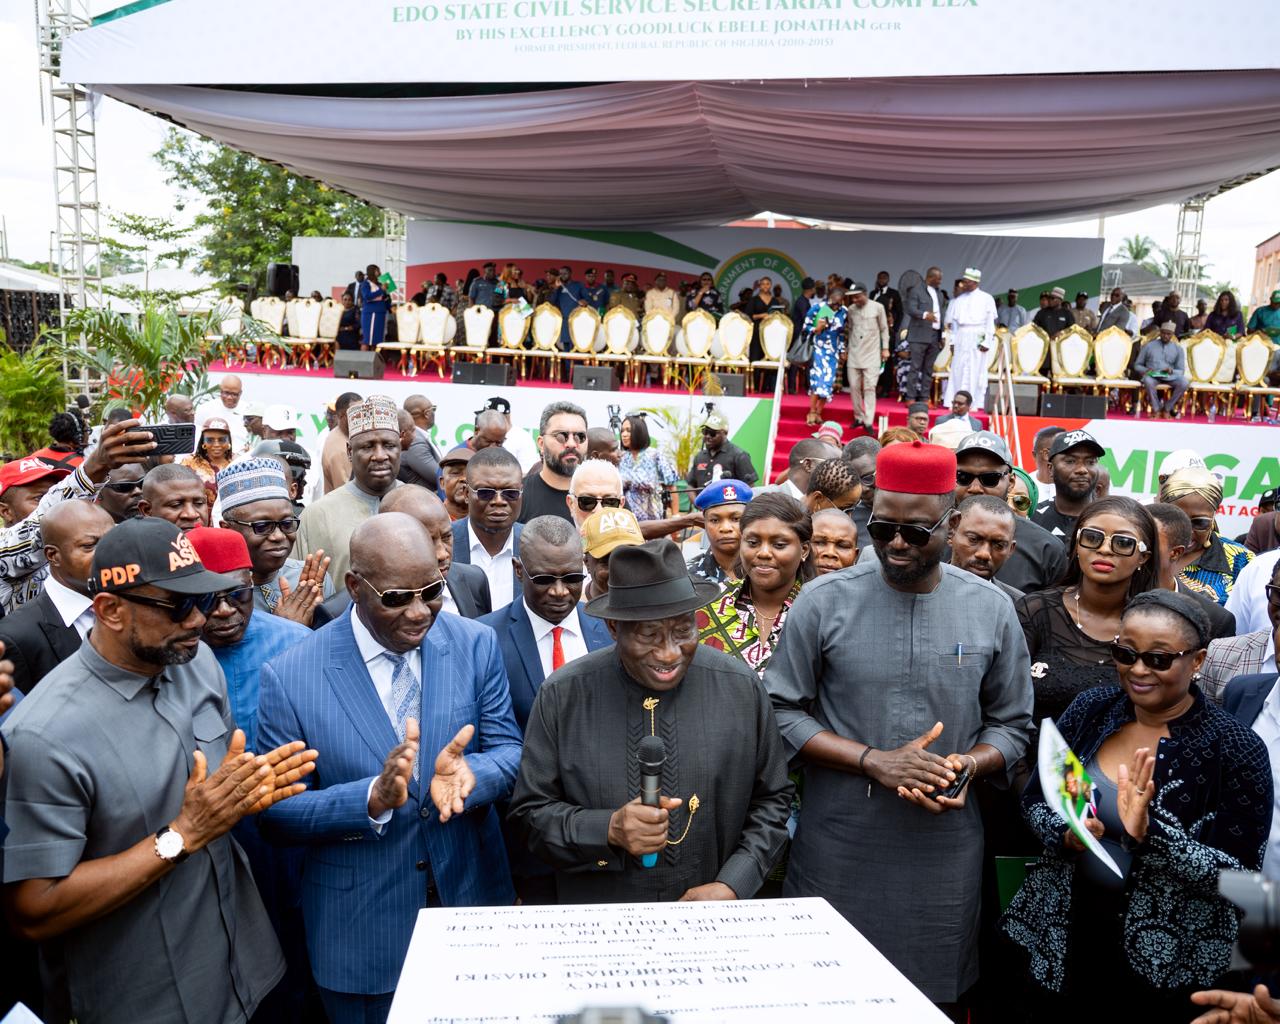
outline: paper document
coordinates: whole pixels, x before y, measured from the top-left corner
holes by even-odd
[[[1092,783],[1082,763],[1065,741],[1051,719],[1045,718],[1041,724],[1037,763],[1043,795],[1050,809],[1064,819],[1086,849],[1120,877],[1124,877],[1123,873],[1095,836],[1083,825],[1092,801]]]

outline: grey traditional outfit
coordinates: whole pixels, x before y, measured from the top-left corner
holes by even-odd
[[[788,755],[794,757],[814,735],[827,730],[884,751],[900,747],[942,722],[946,730],[931,748],[935,753],[963,752],[982,742],[998,749],[1010,769],[1026,749],[1031,725],[1032,692],[1026,643],[1010,600],[984,580],[944,564],[939,585],[929,594],[903,593],[887,585],[877,560],[819,578],[805,586],[791,609],[786,631],[764,675]],[[953,1002],[976,981],[983,833],[976,800],[970,797],[963,808],[935,816],[864,777],[810,764],[804,766],[803,802],[790,856],[785,896],[824,896],[933,1002]]]
[[[303,512],[293,548],[293,558],[303,559],[312,552],[321,548],[331,560],[328,576],[335,589],[343,587],[346,573],[350,566],[350,537],[359,524],[377,512],[382,497],[363,491],[354,478],[335,490],[327,493]],[[397,480],[392,487],[403,486]]]
[[[675,689],[660,693],[643,687],[628,676],[614,647],[575,660],[542,683],[528,721],[520,773],[511,803],[510,818],[535,854],[556,869],[560,903],[674,901],[692,887],[719,880],[744,899],[754,895],[780,854],[784,842],[792,790],[773,712],[755,674],[737,659],[700,645],[684,679]],[[636,859],[607,844],[612,812],[640,795],[637,744],[647,735],[661,736],[667,751],[660,791],[685,803],[671,813],[670,839],[655,868],[644,870]]]

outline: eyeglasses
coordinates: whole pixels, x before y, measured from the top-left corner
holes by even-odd
[[[561,445],[567,445],[571,440],[578,444],[583,444],[587,441],[587,436],[586,432],[571,431],[553,431],[548,434]]]
[[[118,591],[118,596],[132,603],[166,610],[172,622],[181,623],[189,617],[193,609],[206,616],[219,599],[219,594],[211,593],[195,595],[177,595],[177,601],[171,601],[134,594],[124,591]]]
[[[819,492],[818,496],[822,501],[826,502],[826,507],[850,515],[859,503],[858,501],[842,506],[837,504],[825,495]]]
[[[360,574],[355,575],[378,596],[383,606],[390,609],[403,608],[411,604],[412,600],[416,597],[428,604],[440,598],[446,585],[444,577],[420,589],[399,590],[395,589],[384,591],[379,590]]]
[[[109,482],[103,485],[104,489],[108,489],[119,494],[128,494],[142,487],[142,481],[135,481]]]
[[[1265,587],[1267,597],[1270,602],[1276,602],[1280,603],[1280,585],[1272,584],[1267,584]]]
[[[1130,647],[1114,641],[1110,646],[1112,657],[1119,664],[1129,666],[1133,665],[1139,660],[1143,661],[1148,667],[1156,671],[1164,671],[1169,669],[1175,661],[1193,652],[1189,651],[1175,652],[1150,651],[1144,652],[1139,652]]]
[[[1115,554],[1123,556],[1133,555],[1135,551],[1146,552],[1148,547],[1137,538],[1131,535],[1120,533],[1107,534],[1102,530],[1091,527],[1079,528],[1076,534],[1076,543],[1078,547],[1090,550],[1096,550],[1100,548],[1105,540],[1109,539],[1111,548]]]
[[[1213,517],[1192,517],[1190,521],[1194,530],[1201,532],[1211,530],[1215,521]]]
[[[915,547],[925,547],[929,542],[931,537],[950,517],[954,510],[950,509],[932,526],[928,527],[885,520],[871,519],[867,524],[867,529],[873,540],[886,544],[892,541],[896,535],[900,534],[906,543]]]
[[[983,487],[991,488],[997,486],[1009,473],[1008,469],[997,471],[981,472],[977,473],[956,469],[956,481],[959,486],[969,486],[976,478]]]
[[[225,601],[233,606],[250,600],[253,595],[253,586],[245,586],[236,589],[219,592],[213,596],[214,600],[210,610],[215,609],[221,602]]]
[[[876,482],[876,473],[872,471],[867,473],[861,474],[859,478],[864,487],[874,487]]]
[[[227,517],[225,521],[238,525],[251,528],[254,535],[259,536],[268,535],[277,529],[286,536],[290,536],[296,533],[299,528],[300,520],[297,516],[276,520],[243,521]]]
[[[523,489],[511,488],[504,488],[500,489],[488,487],[471,488],[468,484],[468,488],[474,496],[482,502],[489,503],[500,494],[503,500],[509,504],[513,504],[521,498]]]
[[[622,504],[622,498],[614,496],[600,497],[586,495],[581,496],[575,496],[576,505],[581,511],[589,513],[596,509],[598,504],[608,508],[620,508]]]
[[[562,575],[540,574],[527,577],[528,581],[537,587],[551,587],[559,581],[569,586],[581,585],[586,579],[586,574],[582,572],[573,572]]]
[[[1029,512],[1031,507],[1031,500],[1028,494],[1015,494],[1010,497],[1009,502],[1012,508],[1017,511],[1023,513]]]

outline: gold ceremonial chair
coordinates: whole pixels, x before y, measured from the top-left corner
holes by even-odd
[[[714,372],[718,373],[750,371],[749,348],[755,329],[754,321],[739,312],[731,311],[721,318],[718,327],[719,355],[713,355],[712,366]]]
[[[1226,405],[1234,390],[1230,382],[1225,383],[1219,380],[1222,368],[1232,354],[1226,340],[1213,331],[1201,330],[1187,337],[1183,343],[1189,380],[1189,385],[1183,404],[1185,409],[1186,397],[1190,398],[1191,409],[1194,414],[1199,407],[1207,410],[1210,403]]]
[[[418,342],[420,327],[419,310],[415,303],[400,303],[393,307],[392,314],[395,318],[397,331],[397,342],[384,341],[376,346],[376,351],[385,360],[396,359],[399,373],[410,375],[414,372],[409,365],[411,355]]]
[[[670,350],[676,335],[676,323],[668,312],[655,310],[645,315],[641,323],[640,336],[640,350],[634,355],[630,365],[634,386],[641,386],[647,378],[647,367],[655,365],[660,367],[660,383],[665,387],[672,376]]]
[[[786,355],[789,350],[794,330],[794,324],[789,315],[779,311],[774,311],[761,320],[759,325],[760,339],[764,357],[751,362],[752,373],[748,378],[748,391],[754,390],[756,372],[767,371],[785,372],[787,366]]]
[[[615,306],[606,312],[602,321],[604,348],[597,353],[597,363],[618,365],[621,371],[619,377],[623,380],[627,379],[634,350],[639,342],[639,329],[637,317],[632,311],[624,306]]]
[[[491,361],[509,357],[515,367],[517,376],[523,378],[525,373],[524,352],[524,344],[530,330],[532,310],[523,311],[518,303],[507,303],[497,313],[499,347],[490,353]]]
[[[1097,379],[1087,374],[1092,356],[1093,338],[1087,330],[1079,325],[1073,325],[1054,337],[1050,346],[1052,390],[1062,392],[1069,388],[1093,389]]]
[[[598,348],[603,344],[601,316],[596,309],[589,307],[578,307],[569,314],[569,327],[570,351],[560,353],[561,373],[566,362],[592,365],[596,360]]]
[[[944,329],[942,333],[943,347],[935,357],[932,369],[931,396],[934,404],[940,403],[945,384],[950,375],[950,366],[953,355],[953,348],[950,333]]]
[[[343,310],[341,304],[329,297],[320,303],[320,312],[317,327],[316,356],[317,366],[331,366]]]
[[[292,363],[305,369],[318,364],[315,348],[318,344],[321,304],[307,297],[292,300],[286,304],[289,330],[289,335],[281,340],[290,353]]]
[[[1141,390],[1140,384],[1127,375],[1134,344],[1134,339],[1127,331],[1117,326],[1110,326],[1094,337],[1093,348],[1095,367],[1095,387],[1098,393],[1105,394],[1112,390],[1117,391],[1123,399],[1130,400]]]
[[[223,344],[223,361],[229,367],[248,364],[249,359],[244,340],[241,338],[245,308],[243,300],[237,296],[227,296],[220,300],[217,310],[220,316],[218,333],[207,336],[207,340]]]
[[[1040,370],[1050,349],[1050,340],[1045,331],[1034,323],[1028,323],[1015,332],[1010,341],[1012,381],[1016,384],[1029,384],[1037,386],[1037,394],[1052,383]]]
[[[286,361],[286,350],[281,337],[286,308],[283,300],[275,296],[262,296],[251,302],[250,313],[257,320],[269,331],[270,335],[258,339],[258,362],[267,368],[276,364],[284,365]]]
[[[448,349],[457,333],[457,320],[447,306],[432,301],[419,310],[419,331],[418,342],[411,354],[412,374],[416,374],[423,364],[429,363],[436,366],[438,377],[445,378],[448,361]]]
[[[1251,414],[1248,399],[1280,395],[1280,389],[1267,385],[1267,371],[1276,346],[1265,333],[1258,331],[1247,335],[1236,347],[1239,380],[1234,387],[1233,398],[1236,402],[1243,397],[1246,402],[1246,418]],[[1230,415],[1234,415],[1235,407],[1233,403]]]
[[[493,330],[495,314],[492,308],[486,305],[470,305],[463,311],[463,326],[464,340],[462,345],[455,343],[450,346],[449,352],[454,361],[470,359],[481,362],[487,361],[489,340]]]
[[[1000,361],[1002,354],[1011,356],[1010,340],[1011,336],[1007,328],[999,324],[995,329],[995,341],[988,353],[987,366],[987,376],[989,387],[993,385],[998,386],[1002,377]]]
[[[676,340],[677,355],[671,360],[673,369],[672,376],[685,382],[691,389],[699,374],[710,369],[712,345],[715,339],[717,327],[715,318],[705,309],[697,309],[686,314],[681,323],[681,330]]]
[[[532,368],[540,362],[546,370],[545,379],[550,380],[556,373],[560,356],[559,345],[563,322],[563,316],[559,308],[549,303],[545,302],[536,307],[531,317],[531,333],[533,341],[533,347],[525,353]]]

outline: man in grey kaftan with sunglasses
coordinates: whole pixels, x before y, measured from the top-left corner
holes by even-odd
[[[301,905],[310,962],[331,1024],[376,1024],[386,1018],[419,908],[430,906],[510,905],[515,899],[494,804],[509,797],[520,761],[521,736],[513,716],[503,659],[492,629],[440,611],[444,586],[429,533],[415,518],[386,511],[355,527],[345,584],[353,604],[344,614],[262,668],[259,714],[260,746],[276,735],[295,734],[320,752],[317,771],[290,813],[264,815],[259,828],[270,841],[306,846]]]
[[[789,613],[786,629],[764,676],[788,755],[801,761],[805,775],[798,828],[792,845],[785,896],[824,896],[925,994],[961,1021],[960,997],[976,982],[983,833],[977,806],[967,787],[951,800],[940,794],[967,773],[1000,786],[1026,747],[1031,726],[1032,692],[1027,647],[1010,601],[990,583],[941,562],[955,485],[956,460],[947,448],[917,442],[886,447],[877,458],[877,486],[869,528],[879,562],[863,563],[806,584]]]

